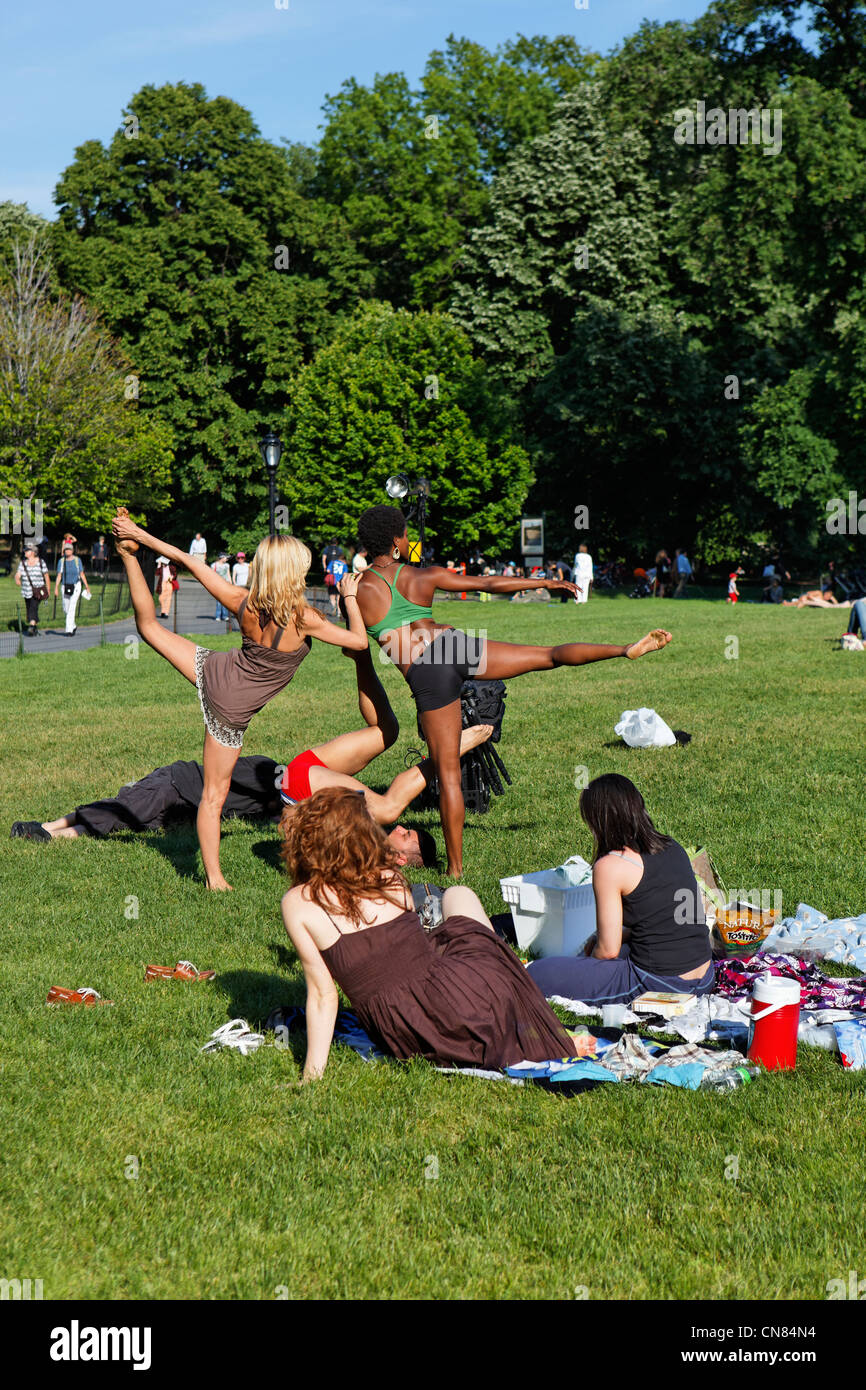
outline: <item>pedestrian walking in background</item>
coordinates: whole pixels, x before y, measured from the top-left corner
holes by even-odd
[[[573,572],[571,567],[565,559],[561,558],[556,562],[550,577],[571,582],[573,578]],[[573,596],[566,590],[560,591],[560,604],[569,602]]]
[[[98,538],[93,544],[91,554],[92,571],[101,578],[104,576],[109,555],[108,548],[104,535],[100,534]]]
[[[36,635],[38,630],[38,604],[48,598],[50,585],[49,572],[44,560],[40,558],[38,549],[35,543],[25,545],[23,557],[18,566],[15,576],[15,583],[20,589],[25,602],[27,621],[27,634],[32,637]]]
[[[78,602],[83,591],[87,600],[92,598],[82,563],[74,553],[72,544],[66,543],[63,550],[63,557],[59,565],[55,587],[55,598],[60,591],[62,585],[62,604],[66,619],[65,630],[67,635],[74,635],[77,630],[76,619]]]
[[[237,586],[246,588],[248,586],[250,567],[246,559],[245,552],[238,552],[235,563],[232,569],[232,582]]]
[[[361,573],[368,568],[367,551],[363,547],[355,552],[352,561],[352,570],[353,574],[357,574]]]
[[[669,587],[671,572],[671,561],[667,551],[663,548],[658,551],[655,560],[655,576],[653,582],[653,595],[662,598],[666,596],[666,591]]]
[[[676,585],[673,594],[674,598],[683,597],[686,586],[692,575],[692,567],[684,549],[678,548],[675,552],[673,566]]]
[[[228,561],[227,552],[220,552],[218,560],[211,565],[213,571],[227,582],[231,582],[231,571]],[[217,598],[214,621],[226,621],[229,617],[229,610]]]
[[[343,555],[343,551],[339,544],[336,537],[332,537],[324,548],[322,554],[322,565],[323,573],[327,574],[328,567],[332,560]]]
[[[343,550],[339,549],[338,554],[331,559],[328,565],[325,578],[329,593],[329,601],[331,609],[336,613],[338,606],[338,585],[348,572],[348,565],[344,557]]]
[[[206,563],[207,543],[200,532],[196,532],[189,548],[189,555],[194,559]]]
[[[585,543],[581,543],[575,555],[571,579],[579,589],[575,599],[579,603],[587,603],[593,581],[594,568],[592,558]]]
[[[172,599],[174,595],[177,572],[176,566],[164,555],[158,555],[156,562],[156,591],[158,595],[160,607],[159,618],[166,619],[170,616]]]

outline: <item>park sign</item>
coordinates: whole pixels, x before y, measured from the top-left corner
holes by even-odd
[[[544,557],[544,517],[529,518],[524,516],[521,520],[521,551],[524,557]]]

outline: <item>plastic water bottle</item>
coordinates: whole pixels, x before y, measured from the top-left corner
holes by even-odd
[[[704,1075],[700,1084],[700,1089],[712,1089],[718,1091],[733,1090],[749,1083],[760,1074],[760,1068],[756,1067],[739,1066],[720,1070],[708,1070]]]
[[[833,1025],[819,1025],[812,1022],[801,1021],[798,1030],[798,1040],[808,1045],[823,1048],[827,1050],[838,1052],[838,1043]]]

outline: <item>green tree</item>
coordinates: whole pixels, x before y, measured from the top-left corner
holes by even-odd
[[[366,507],[387,502],[383,485],[390,474],[401,471],[428,478],[432,489],[428,535],[441,546],[467,547],[478,540],[493,554],[509,545],[532,477],[526,452],[514,442],[510,408],[481,362],[473,358],[468,338],[445,314],[398,310],[376,303],[365,305],[300,374],[294,388],[279,482],[281,494],[290,504],[291,528],[315,548],[334,533],[351,542],[361,513]]]
[[[478,44],[450,36],[444,49],[431,54],[418,91],[413,91],[403,73],[380,74],[369,89],[351,78],[325,105],[326,124],[315,157],[315,175],[303,184],[330,204],[340,206],[373,279],[372,295],[401,307],[443,308],[453,277],[455,257],[468,229],[486,220],[490,181],[517,146],[547,129],[557,100],[585,80],[598,61],[569,38],[521,38],[491,53]],[[304,182],[304,160],[296,151],[296,166]]]
[[[42,502],[45,523],[65,522],[85,528],[107,527],[118,503],[142,516],[166,505],[172,453],[166,428],[143,418],[135,401],[136,376],[130,363],[107,334],[94,311],[79,298],[71,299],[51,294],[48,264],[36,238],[23,245],[16,243],[9,259],[0,261],[0,491],[4,496]]]
[[[108,147],[95,140],[81,146],[55,191],[60,213],[53,240],[63,284],[88,295],[137,362],[142,410],[170,426],[176,450],[174,523],[181,529],[200,524],[218,532],[254,520],[265,503],[266,491],[256,440],[282,409],[291,375],[331,334],[333,317],[357,290],[354,253],[334,208],[314,205],[297,192],[285,153],[262,138],[248,112],[225,97],[209,100],[200,84],[178,84],[138,91]]]
[[[595,304],[632,313],[647,308],[665,292],[659,264],[660,229],[655,210],[654,186],[644,167],[648,145],[640,136],[627,131],[612,135],[607,126],[602,92],[598,83],[587,83],[559,103],[550,131],[519,148],[492,186],[490,224],[472,232],[460,260],[460,274],[450,309],[487,359],[518,391],[545,375],[568,343],[575,314]]]
[[[598,307],[577,314],[570,343],[532,394],[530,405],[538,480],[532,495],[533,504],[545,510],[551,547],[558,550],[586,539],[607,554],[627,552],[645,559],[662,545],[694,545],[698,514],[721,506],[736,493],[738,404],[725,399],[724,381],[706,349],[687,335],[673,314],[660,308],[638,314],[610,312]],[[578,506],[588,509],[588,531],[576,532]]]

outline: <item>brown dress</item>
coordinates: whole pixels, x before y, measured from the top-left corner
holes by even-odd
[[[276,649],[285,629],[279,627],[270,648],[243,634],[241,648],[227,651],[207,651],[206,659],[202,660],[198,685],[203,702],[222,724],[239,731],[245,730],[253,716],[274,696],[287,686],[310,650],[311,641],[308,636],[293,653]],[[238,611],[238,621],[242,618],[247,602],[245,598]]]
[[[367,1032],[399,1059],[421,1056],[435,1062],[499,1069],[523,1060],[541,1061],[577,1055],[574,1043],[512,950],[487,927],[467,917],[450,917],[432,935],[425,932],[414,909],[384,923],[341,934],[339,940],[321,952],[331,974],[344,991]]]

